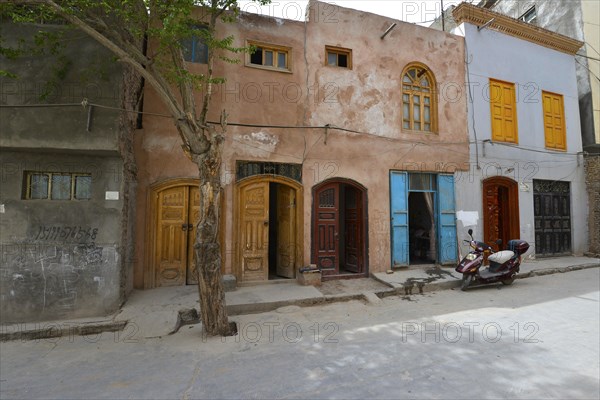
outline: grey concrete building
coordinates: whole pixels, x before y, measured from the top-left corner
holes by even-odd
[[[116,310],[128,292],[133,236],[131,227],[135,166],[130,149],[136,114],[121,112],[122,108],[131,108],[140,90],[140,79],[117,63],[109,53],[86,35],[63,25],[41,24],[14,24],[3,20],[0,26],[4,47],[27,49],[17,58],[0,56],[1,69],[10,73],[0,77],[0,245],[0,322],[4,323],[102,315]],[[49,40],[42,50],[32,44],[40,30],[59,38],[56,49]]]

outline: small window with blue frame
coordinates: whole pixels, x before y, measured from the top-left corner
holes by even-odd
[[[208,46],[205,39],[202,34],[206,29],[206,26],[199,26],[194,26],[193,28],[196,33],[187,38],[183,39],[181,43],[184,57],[184,60],[193,63],[208,64]]]

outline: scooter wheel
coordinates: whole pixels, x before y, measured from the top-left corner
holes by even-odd
[[[515,278],[514,277],[510,277],[512,278],[506,279],[501,281],[503,285],[510,285],[514,282]]]
[[[461,290],[464,291],[469,287],[472,282],[474,278],[473,275],[463,275],[463,278],[461,284]]]

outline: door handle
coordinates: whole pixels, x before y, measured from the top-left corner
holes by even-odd
[[[269,221],[268,220],[264,220],[266,221],[263,221],[264,226],[268,226],[269,225]]]
[[[181,227],[183,231],[189,231],[193,230],[194,227],[193,224],[182,224],[182,226]]]

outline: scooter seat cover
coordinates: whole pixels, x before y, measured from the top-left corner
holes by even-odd
[[[500,264],[502,264],[511,259],[515,254],[513,251],[505,250],[504,251],[500,251],[493,254],[488,257],[488,260]]]

